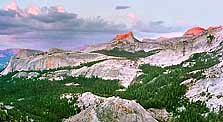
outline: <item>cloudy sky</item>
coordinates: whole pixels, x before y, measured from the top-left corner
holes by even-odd
[[[207,27],[210,25],[218,25],[223,24],[223,17],[220,13],[223,9],[221,0],[203,1],[205,0],[136,0],[60,0],[0,0],[0,49],[13,48],[27,48],[47,50],[49,48],[55,47],[67,49],[75,49],[79,47],[83,47],[86,45],[104,42],[107,42],[113,39],[115,34],[120,33],[124,33],[128,31],[133,31],[136,36],[140,39],[145,38],[155,38],[159,36],[164,36],[168,37],[181,35],[188,27],[197,26]]]

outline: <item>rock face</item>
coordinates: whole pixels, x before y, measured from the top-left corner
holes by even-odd
[[[19,50],[16,55],[15,58],[26,58],[31,56],[35,56],[33,55],[43,52],[38,50],[24,49],[19,49]]]
[[[186,96],[194,101],[202,101],[206,103],[207,106],[210,110],[219,111],[221,107],[222,109],[223,103],[223,75],[217,78],[210,78],[197,81],[196,84],[194,84],[186,94]]]
[[[222,26],[210,26],[209,25],[208,30],[211,31],[222,28]]]
[[[129,38],[134,38],[133,35],[133,33],[131,32],[129,32],[125,34],[120,34],[116,35],[115,40],[121,40]]]
[[[167,66],[179,64],[183,61],[187,60],[192,54],[197,53],[206,52],[217,47],[222,41],[223,37],[223,28],[219,28],[211,31],[204,31],[199,34],[195,36],[183,37],[174,38],[170,39],[160,42],[160,44],[159,48],[162,49],[160,52],[154,55],[141,59],[143,63],[161,66]],[[209,34],[214,35],[215,39],[211,41],[213,42],[212,43],[208,43],[208,38],[207,38]]]
[[[204,79],[202,79],[194,83],[189,89],[186,94],[186,98],[187,97],[194,101],[201,101],[205,102],[208,108],[212,111],[212,110],[217,112],[220,110],[222,110],[223,104],[223,61],[221,58],[221,63],[218,64],[211,68],[206,70],[204,74],[207,77]]]
[[[57,52],[52,53],[52,50],[48,53],[40,53],[33,56],[24,57],[24,54],[20,59],[19,57],[15,58],[12,59],[9,64],[6,68],[2,73],[3,75],[13,71],[34,71],[39,70],[52,69],[60,67],[71,66],[77,66],[83,63],[102,60],[105,59],[109,59],[93,65],[89,67],[83,67],[79,69],[65,70],[60,70],[44,74],[38,79],[58,80],[62,80],[67,76],[77,76],[94,77],[98,77],[107,80],[119,80],[121,85],[125,87],[128,87],[135,79],[137,77],[141,74],[141,70],[137,69],[139,65],[137,61],[126,60],[124,59],[120,59],[99,54],[91,53],[69,52],[63,52],[56,50]],[[36,76],[28,73],[26,72],[19,72],[13,77],[24,78],[29,78],[32,76]]]
[[[49,53],[53,53],[51,54],[56,53],[62,53],[67,51],[61,49],[55,48],[51,48],[50,50],[49,48]]]
[[[190,29],[185,32],[184,36],[194,36],[204,31],[206,29],[199,27],[194,27]]]
[[[132,44],[139,43],[139,41],[134,37],[132,32],[129,32],[125,34],[120,34],[116,35],[115,39],[112,41],[112,44],[115,45],[122,43],[128,44]]]
[[[111,57],[100,54],[90,53],[70,52],[63,52],[55,53],[47,52],[35,53],[35,55],[32,53],[28,51],[22,51],[24,52],[28,52],[27,54],[21,53],[17,55],[13,58],[11,60],[7,66],[1,74],[4,75],[14,71],[22,71],[39,70],[52,69],[60,67],[71,66],[76,66],[82,64],[80,63],[85,63],[94,61],[106,59],[110,58]]]
[[[157,120],[152,117],[150,113],[145,110],[142,106],[134,101],[127,100],[118,98],[119,97],[114,97],[106,98],[98,97],[90,93],[85,93],[80,97],[78,99],[78,106],[82,108],[82,112],[77,115],[73,116],[68,119],[65,120],[65,122],[157,122]]]
[[[134,61],[119,59],[109,59],[93,65],[94,66],[86,67],[86,66],[79,69],[65,70],[59,70],[57,71],[44,74],[39,78],[41,79],[58,80],[62,80],[67,76],[75,76],[73,77],[79,76],[92,77],[96,77],[101,78],[105,80],[118,80],[122,86],[127,87],[142,73],[140,69],[138,69],[138,63]]]
[[[169,113],[164,109],[158,109],[150,108],[148,111],[152,114],[152,118],[153,117],[159,121],[164,122],[169,122],[171,119],[172,115]]]
[[[128,60],[113,59],[111,60],[107,60],[96,64],[90,67],[84,67],[80,69],[74,70],[71,71],[71,75],[74,76],[80,76],[92,77],[92,76],[101,78],[107,80],[119,80],[121,85],[125,87],[128,87],[132,82],[135,78],[141,74],[141,70],[138,69],[138,64],[137,62]]]
[[[13,77],[18,78],[26,78],[30,79],[31,78],[35,78],[39,76],[40,74],[36,72],[28,72],[30,73],[26,72],[19,72],[12,77],[15,78]]]

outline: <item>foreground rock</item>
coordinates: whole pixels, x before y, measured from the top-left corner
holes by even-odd
[[[157,109],[151,108],[146,111],[150,112],[152,115],[152,117],[161,122],[167,122],[171,121],[172,115],[169,113],[164,109]]]
[[[80,97],[78,99],[78,106],[83,109],[82,110],[78,115],[73,116],[68,119],[65,120],[65,122],[157,122],[157,120],[152,117],[151,113],[147,112],[142,106],[134,101],[133,101],[122,99],[115,97],[105,98],[96,96],[90,93],[85,93]]]

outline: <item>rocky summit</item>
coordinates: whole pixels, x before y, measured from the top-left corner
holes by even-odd
[[[0,121],[55,121],[78,122],[180,122],[207,122],[211,121],[216,122],[223,122],[223,109],[222,111],[223,101],[223,67],[223,26],[212,26],[207,29],[196,27],[187,30],[185,34],[180,37],[166,38],[137,40],[132,32],[128,32],[125,34],[117,34],[111,42],[102,44],[88,46],[85,49],[76,51],[53,48],[47,51],[43,51],[27,49],[21,49],[14,54],[6,65],[1,73],[0,82]]]
[[[199,27],[194,27],[192,28],[187,30],[184,34],[184,36],[188,36],[192,35],[193,36],[198,34],[204,31],[206,29]]]

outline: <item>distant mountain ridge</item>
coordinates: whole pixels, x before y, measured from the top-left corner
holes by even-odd
[[[16,54],[19,50],[20,49],[13,48],[12,49],[0,50],[0,70],[1,70],[5,67],[7,62],[9,62],[12,56],[16,55]]]

